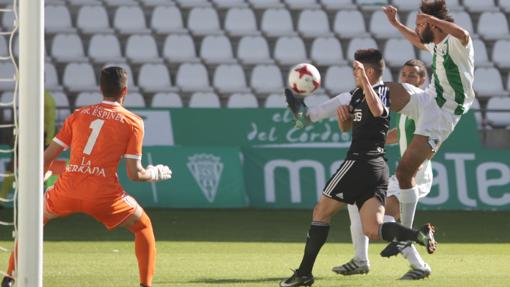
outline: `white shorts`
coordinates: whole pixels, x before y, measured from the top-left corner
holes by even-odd
[[[455,115],[447,111],[440,108],[437,104],[434,97],[429,94],[425,89],[425,91],[408,84],[402,84],[410,95],[410,100],[406,105],[399,113],[404,114],[415,121],[415,134],[421,135],[429,137],[429,142],[433,149],[440,144],[445,141],[453,130],[460,119],[460,115]]]
[[[433,180],[433,176],[432,165],[430,160],[426,160],[422,165],[418,171],[416,175],[416,185],[418,188],[418,197],[423,198],[429,194],[432,186]],[[387,197],[394,196],[400,201],[400,190],[398,181],[395,175],[393,175],[389,178],[387,194]]]

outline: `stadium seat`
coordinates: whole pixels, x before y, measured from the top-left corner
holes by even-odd
[[[194,42],[190,35],[168,35],[164,43],[163,53],[164,58],[171,63],[193,62],[197,62],[200,60],[197,56]]]
[[[124,34],[148,33],[151,31],[147,27],[145,18],[144,14],[142,10],[139,6],[119,6],[115,12],[114,18],[114,22],[113,26],[119,33]]]
[[[52,95],[55,102],[56,107],[70,107],[68,97],[63,92],[57,91],[50,91],[51,95]]]
[[[202,41],[200,52],[200,57],[208,64],[236,63],[236,61],[233,56],[232,47],[228,37],[222,35],[218,36],[214,36],[210,35],[205,37]]]
[[[287,108],[287,105],[285,97],[282,93],[278,94],[274,93],[275,94],[271,94],[265,99],[264,106],[266,108]]]
[[[488,67],[490,68],[476,68],[474,76],[476,80],[473,85],[474,88],[478,96],[483,97],[503,96],[508,94],[503,87],[501,75],[499,71],[495,68]]]
[[[145,107],[145,101],[143,97],[140,93],[129,93],[125,96],[123,106],[128,108],[137,107]]]
[[[321,8],[319,4],[318,4],[316,0],[284,0],[284,1],[289,8],[293,10],[308,9],[317,9]]]
[[[174,0],[140,0],[143,5],[143,6],[150,7],[154,7],[164,5],[172,5],[176,4],[172,1]]]
[[[158,34],[181,33],[186,33],[187,31],[183,26],[183,21],[181,13],[179,8],[175,6],[156,6],[153,11],[150,23],[151,28]]]
[[[370,20],[370,31],[375,38],[380,39],[396,38],[401,36],[399,31],[392,26],[387,19],[387,17],[383,11],[379,10],[373,13]]]
[[[97,84],[95,75],[93,67],[88,63],[70,63],[65,66],[63,77],[63,86],[70,90],[71,92],[90,91],[97,90]]]
[[[420,6],[421,0],[392,0],[392,5],[396,7],[399,11],[408,12],[412,11],[416,11],[418,10]]]
[[[185,8],[204,7],[210,7],[211,5],[208,0],[175,0],[179,5],[180,6]]]
[[[234,36],[257,35],[261,33],[257,31],[257,25],[255,15],[252,9],[246,8],[230,8],[225,17],[225,29],[229,35]]]
[[[70,13],[66,5],[47,5],[44,10],[45,14],[45,33],[59,33],[66,32],[68,33],[77,31],[72,27],[71,17]]]
[[[2,81],[0,81],[0,91],[13,91],[15,86],[15,76],[16,72],[14,67],[12,63],[9,61],[2,61],[4,62],[0,62],[0,79],[2,79]]]
[[[354,9],[357,7],[353,4],[352,0],[321,0],[320,2],[326,10],[330,10],[334,11],[339,10],[345,10]]]
[[[252,71],[250,82],[250,86],[254,89],[256,93],[270,93],[281,92],[283,89],[283,81],[281,72],[278,66],[274,65],[256,65]]]
[[[422,60],[427,66],[431,66],[432,64],[432,55],[429,51],[425,50],[419,50],[419,55],[420,60]]]
[[[13,122],[13,118],[12,116],[13,112],[12,108],[3,108],[5,109],[0,109],[0,113],[2,116],[1,118],[3,123],[7,124]],[[3,103],[12,103],[13,99],[13,92],[8,91],[10,92],[3,92],[0,98],[0,102]]]
[[[341,10],[335,15],[334,30],[341,38],[352,38],[357,37],[368,36],[363,16],[358,10]]]
[[[286,36],[292,36],[296,34],[294,31],[293,26],[292,19],[289,10],[285,9],[269,9],[264,11],[261,22],[261,29],[266,35],[271,37]]]
[[[205,92],[212,91],[212,88],[210,87],[209,80],[206,68],[203,64],[194,64],[186,63],[179,66],[177,73],[176,80],[176,84],[185,92],[189,92],[200,91]]]
[[[274,59],[281,65],[292,65],[303,62],[307,61],[307,57],[303,40],[299,37],[280,37],[277,41],[275,46],[274,53]]]
[[[137,0],[103,0],[105,5],[112,7],[115,6],[131,6],[140,5],[135,1]]]
[[[191,31],[193,35],[199,35],[197,36],[206,35],[222,34],[219,21],[218,15],[215,9],[211,8],[193,8],[190,12],[188,16],[187,28]]]
[[[469,12],[474,13],[478,13],[490,11],[498,11],[498,8],[497,8],[494,0],[482,0],[484,1],[476,0],[463,0],[463,4]]]
[[[127,63],[123,62],[108,62],[110,63],[106,63],[103,67],[115,66],[119,66],[126,70],[128,78],[128,88],[129,92],[136,92],[140,89],[136,86],[136,84],[134,80],[134,75],[131,68]]]
[[[113,62],[120,62],[125,61],[121,54],[120,44],[117,38],[114,34],[94,34],[90,40],[89,44],[88,55],[93,61],[98,63]]]
[[[166,66],[162,64],[154,64],[146,63],[141,66],[138,76],[138,85],[143,91],[148,93],[157,92],[163,92],[176,91],[177,89],[171,85],[170,75],[168,70]]]
[[[501,8],[504,12],[509,13],[510,11],[510,0],[499,0],[498,3]]]
[[[248,0],[248,1],[252,7],[253,6],[256,9],[263,9],[276,8],[280,8],[284,7],[284,4],[279,1],[281,0]]]
[[[324,36],[331,36],[328,17],[324,11],[319,9],[314,10],[303,10],[300,14],[298,22],[297,29],[303,37],[312,38]]]
[[[2,26],[4,31],[12,31],[12,29],[14,26],[14,22],[15,18],[13,12],[2,12]]]
[[[175,93],[156,93],[153,97],[151,107],[156,108],[166,107],[169,108],[179,108],[183,107],[183,104],[181,99],[179,95]]]
[[[219,65],[216,69],[214,74],[213,83],[214,87],[221,93],[245,93],[251,91],[246,85],[246,79],[245,74],[243,68],[239,65]]]
[[[510,47],[510,40],[498,40],[494,45],[492,57],[493,62],[499,67],[502,68],[506,69],[510,68],[510,53],[509,55]]]
[[[323,94],[316,94],[312,95],[305,97],[304,101],[307,106],[309,107],[313,107],[325,102],[326,101],[330,99],[327,95]]]
[[[383,81],[388,82],[392,82],[393,80],[393,76],[391,70],[386,66],[383,73]]]
[[[347,53],[347,58],[350,62],[354,60],[354,55],[355,51],[359,49],[378,48],[376,42],[371,38],[353,38],[349,43]]]
[[[407,14],[405,25],[410,28],[413,29],[415,29],[416,25],[416,17],[418,13],[418,11],[412,11]],[[402,22],[403,24],[403,21]]]
[[[509,33],[508,22],[506,17],[504,13],[498,12],[483,12],[480,17],[478,24],[478,28],[477,30],[481,37],[487,40],[509,39]]]
[[[94,5],[102,5],[103,3],[99,0],[67,0],[68,3],[73,6],[77,6]],[[51,2],[56,2],[65,3],[65,1],[63,0],[51,0]],[[45,2],[48,3],[48,0]]]
[[[485,44],[482,40],[478,39],[473,39],[474,54],[475,66],[478,67],[485,67],[492,66],[492,63],[490,62]]]
[[[257,99],[254,95],[250,93],[246,94],[241,94],[237,93],[230,96],[229,97],[227,103],[227,107],[230,108],[258,108],[258,103]]]
[[[416,58],[414,47],[412,45],[407,39],[398,39],[390,39],[386,42],[384,50],[384,58],[387,64],[391,67],[396,68],[400,68],[407,60]]]
[[[221,106],[219,98],[215,93],[202,93],[198,92],[200,93],[195,93],[191,95],[189,103],[188,107],[192,108],[220,108]]]
[[[101,5],[96,5],[92,6],[82,6],[79,10],[77,18],[77,28],[79,28],[81,32],[86,34],[97,33],[106,33],[113,32],[113,30],[110,26],[107,13],[105,8]]]
[[[257,36],[257,37],[246,36],[241,38],[238,45],[237,56],[243,64],[271,64],[275,61],[271,60],[268,43],[264,37]]]
[[[339,41],[334,37],[328,37],[326,38],[317,38],[313,41],[311,49],[311,59],[315,64],[320,65],[333,65],[346,64],[343,55],[343,51]]]
[[[54,59],[58,62],[79,62],[87,60],[84,54],[84,50],[83,45],[81,38],[76,34],[57,34],[53,39],[51,47],[51,54]]]
[[[495,97],[489,99],[487,106],[487,117],[488,123],[492,126],[497,128],[502,127],[510,126],[510,98],[506,97]]]
[[[135,63],[158,62],[162,62],[162,59],[159,57],[155,39],[150,35],[139,35],[135,34],[130,36],[129,37],[126,44],[126,57],[131,61]]]
[[[455,22],[456,23],[465,29],[470,33],[473,38],[477,37],[475,33],[474,28],[473,21],[469,13],[468,13],[464,11],[457,11],[450,13]]]
[[[248,4],[243,0],[212,0],[212,1],[217,7],[221,9],[232,8],[244,8],[248,7]]]
[[[75,107],[80,107],[85,106],[92,105],[100,103],[103,99],[102,95],[100,93],[96,92],[80,92],[76,98],[75,103]]]
[[[342,92],[351,91],[355,86],[355,82],[353,76],[353,72],[352,67],[348,66],[330,66],[327,70],[325,74],[324,83],[324,88],[332,94],[336,95]]]
[[[8,51],[8,41],[7,43],[8,37],[0,36],[0,57],[4,57],[8,56],[9,52]],[[7,38],[7,40],[5,39]]]
[[[380,10],[382,6],[385,6],[389,4],[388,2],[390,1],[386,0],[356,0],[356,2],[362,10],[374,11],[375,10]]]
[[[44,71],[44,81],[45,79],[44,86],[45,88],[51,90],[61,90],[62,88],[59,83],[57,73],[55,66],[51,63],[49,62],[45,62]]]

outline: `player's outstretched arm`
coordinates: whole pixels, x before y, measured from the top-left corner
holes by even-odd
[[[390,24],[396,28],[403,36],[415,46],[420,49],[426,50],[426,46],[422,43],[420,38],[416,32],[410,28],[401,23],[397,16],[398,9],[391,5],[383,7],[383,11],[386,15]]]
[[[444,32],[450,34],[454,37],[460,40],[465,47],[469,42],[470,36],[469,32],[458,25],[454,23],[439,19],[433,16],[421,13],[417,15],[417,24],[427,24],[427,23],[440,29]]]
[[[146,182],[156,182],[170,179],[172,175],[172,171],[170,170],[168,166],[159,164],[155,166],[150,165],[145,168],[143,166],[140,159],[131,159],[127,158],[126,161],[126,165],[127,175],[129,179],[133,181]]]
[[[51,165],[55,159],[59,156],[64,149],[65,148],[61,145],[56,143],[57,142],[52,141],[46,149],[45,148],[43,159],[44,157],[44,171],[45,173],[49,170]]]
[[[352,129],[352,120],[351,115],[352,107],[349,105],[340,105],[336,110],[337,117],[339,128],[342,132],[346,132]]]

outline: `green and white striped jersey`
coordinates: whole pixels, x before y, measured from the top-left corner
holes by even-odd
[[[474,74],[474,52],[473,43],[471,39],[465,47],[460,40],[451,35],[447,35],[444,40],[437,44],[431,43],[425,46],[433,54],[432,67],[432,77],[431,82],[428,88],[430,93],[434,96],[439,107],[456,115],[461,115],[467,112],[473,101],[475,96],[473,88]]]
[[[397,120],[398,144],[399,142],[400,155],[402,156],[406,150],[408,145],[411,142],[414,135],[415,129],[415,123],[413,120],[402,114],[396,114],[397,118],[398,116]]]

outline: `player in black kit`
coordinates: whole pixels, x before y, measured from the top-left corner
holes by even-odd
[[[381,54],[377,49],[356,50],[353,66],[357,89],[352,92],[352,98],[349,104],[340,106],[337,110],[339,127],[343,132],[352,129],[352,142],[345,160],[326,185],[319,201],[313,211],[313,219],[308,232],[303,258],[299,267],[291,277],[280,282],[280,286],[311,286],[314,282],[312,269],[316,258],[322,246],[327,240],[331,218],[346,204],[356,204],[359,210],[364,233],[372,240],[401,241],[410,240],[427,247],[428,253],[433,253],[436,248],[433,225],[427,224],[419,230],[410,229],[394,222],[383,223],[385,197],[388,183],[388,169],[384,155],[384,147],[386,135],[389,127],[389,111],[390,97],[388,89],[382,81],[384,62]],[[286,90],[289,107],[296,116],[303,102]]]

